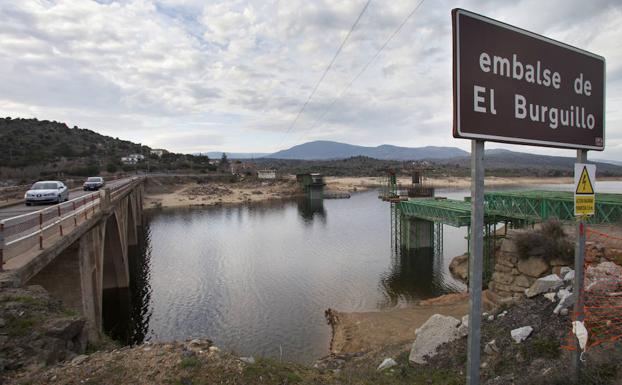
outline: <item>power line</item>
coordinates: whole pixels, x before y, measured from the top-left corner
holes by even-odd
[[[345,37],[335,53],[331,61],[328,65],[324,71],[322,75],[316,83],[311,93],[305,102],[288,128],[285,134],[281,143],[282,144],[285,138],[290,132],[297,122],[299,118],[312,98],[327,74],[336,60],[349,38],[358,23],[370,4],[371,0],[368,0],[356,19]]]
[[[310,126],[306,129],[311,129],[316,128],[318,123],[324,118],[333,107],[338,100],[348,91],[353,84],[368,68],[378,57],[394,37],[400,32],[403,27],[408,21],[416,12],[418,10],[425,0],[420,0],[420,1],[388,38],[378,50],[371,58],[362,68],[351,80],[342,90],[331,102],[326,108],[323,112],[321,116]]]

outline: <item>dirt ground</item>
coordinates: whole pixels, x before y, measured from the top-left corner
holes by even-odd
[[[330,309],[326,311],[326,317],[333,330],[330,351],[334,354],[346,354],[379,349],[385,346],[404,344],[410,344],[415,338],[415,330],[422,325],[434,314],[441,314],[460,318],[468,313],[468,293],[456,293],[446,295],[428,300],[421,301],[418,305],[405,308],[366,312],[341,312]],[[485,297],[484,310],[491,310],[495,305]]]
[[[144,208],[175,207],[206,206],[224,204],[234,204],[291,198],[303,194],[292,176],[282,180],[270,181],[247,180],[236,182],[211,182],[199,184],[195,181],[179,179],[169,183],[158,180],[152,181],[147,189],[144,204]],[[326,193],[349,193],[358,192],[380,187],[383,183],[383,177],[325,177]],[[572,182],[570,178],[509,178],[487,177],[486,186],[504,186],[538,184],[560,184]],[[431,178],[426,181],[430,186],[452,188],[468,188],[470,184],[470,178]],[[400,177],[398,183],[406,185],[411,183],[409,177]]]
[[[271,200],[291,198],[301,194],[296,182],[292,180],[279,180],[277,181],[245,181],[229,183],[225,182],[211,182],[203,184],[186,181],[182,183],[162,186],[151,186],[147,188],[144,203],[144,208],[207,206],[225,204],[236,204]]]

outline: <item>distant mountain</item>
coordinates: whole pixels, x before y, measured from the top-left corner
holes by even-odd
[[[622,161],[611,160],[605,159],[595,159],[595,161],[605,163],[621,166],[622,166]]]
[[[392,145],[382,145],[375,147],[368,147],[330,141],[314,141],[299,145],[265,156],[266,158],[279,159],[316,160],[322,160],[343,159],[358,156],[363,156],[383,160],[404,160],[439,159],[454,158],[464,156],[468,156],[469,152],[453,147],[438,147],[430,146],[414,148],[394,146]]]
[[[574,170],[575,157],[567,157],[542,155],[511,151],[504,149],[490,149],[485,151],[484,164],[487,169],[522,170],[533,169],[560,170],[560,175],[549,174],[548,176],[562,176]],[[620,166],[612,162],[595,160],[587,158],[589,163],[593,163],[597,165],[597,175],[607,176],[620,175],[622,170]],[[469,166],[470,156],[466,156],[436,160],[435,163],[442,164],[458,164],[462,166]]]
[[[264,157],[270,154],[268,153],[243,153],[225,152],[229,159],[251,159]],[[211,159],[221,159],[223,152],[208,152],[204,153],[194,154],[195,155],[207,155]]]

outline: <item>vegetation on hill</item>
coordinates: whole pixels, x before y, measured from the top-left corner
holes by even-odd
[[[70,128],[64,123],[45,120],[12,118],[8,117],[0,120],[0,179],[23,179],[27,182],[33,178],[51,178],[69,176],[87,176],[99,174],[103,172],[112,173],[123,171],[148,170],[153,171],[189,169],[206,170],[210,167],[208,157],[182,154],[166,153],[160,157],[150,153],[152,148],[128,141],[99,134],[91,130],[76,127]],[[132,154],[143,154],[146,158],[135,164],[123,164],[121,158]]]
[[[426,169],[427,176],[440,177],[466,177],[470,175],[470,159],[464,157],[442,160],[399,161],[391,160],[382,160],[361,156],[356,156],[351,158],[336,160],[295,160],[273,159],[257,159],[253,161],[260,168],[274,168],[283,173],[294,174],[298,173],[317,172],[330,176],[384,176],[389,169],[394,171],[399,175],[410,175],[415,169]],[[507,161],[501,156],[495,156],[485,160],[487,176],[506,177],[526,176],[531,177],[572,177],[574,170],[571,162],[551,162],[547,163],[538,158],[538,163],[530,162],[526,153],[522,159],[513,159],[513,162]],[[622,176],[622,167],[609,164],[597,163],[599,176],[603,177],[616,176]],[[565,158],[540,156],[544,158],[567,159]]]
[[[209,156],[187,154],[165,153],[161,156],[153,155],[150,147],[117,138],[102,135],[90,130],[76,127],[70,128],[65,123],[45,120],[13,118],[0,118],[0,181],[15,184],[29,184],[34,179],[63,179],[73,176],[78,177],[139,171],[160,172],[165,171],[203,173],[210,171],[230,172],[228,162],[220,167],[209,163]],[[470,164],[468,155],[446,158],[422,159],[414,161],[379,159],[366,156],[353,156],[345,159],[309,160],[261,158],[251,161],[259,168],[275,168],[282,174],[292,174],[310,172],[318,172],[331,176],[384,176],[389,168],[401,175],[410,175],[414,169],[424,168],[429,170],[427,175],[439,177],[465,177],[470,175]],[[493,150],[486,153],[486,175],[504,177],[521,176],[542,177],[572,176],[574,159],[569,158],[537,155],[499,150]],[[598,162],[598,176],[622,176],[622,166]],[[390,157],[390,153],[406,149],[398,147],[380,146],[372,149],[383,152],[380,157]],[[124,164],[120,159],[131,154],[140,154],[146,158],[134,164]],[[440,151],[440,148],[419,148],[420,155],[429,150]],[[314,146],[322,144],[336,144],[333,142],[313,142]],[[338,144],[341,149],[346,144]]]

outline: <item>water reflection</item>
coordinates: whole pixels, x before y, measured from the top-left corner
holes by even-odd
[[[150,278],[150,264],[151,250],[149,225],[147,224],[137,230],[138,240],[137,245],[128,247],[128,264],[130,275],[130,288],[107,289],[103,291],[102,304],[102,318],[104,331],[112,338],[123,343],[132,345],[144,342],[147,335],[151,315],[150,308],[151,293]]]
[[[298,200],[297,205],[298,213],[303,219],[306,224],[312,224],[316,217],[321,223],[326,224],[326,211],[324,207],[324,201],[321,199],[313,199],[306,198]]]
[[[403,247],[393,253],[391,270],[382,276],[380,285],[385,296],[385,300],[379,304],[381,308],[394,307],[425,298],[429,298],[456,291],[457,287],[448,278],[444,270],[443,259],[442,255],[435,255],[434,247],[426,247],[410,249]]]
[[[159,210],[145,213],[141,242],[131,255],[131,295],[128,313],[121,311],[129,306],[122,298],[109,301],[113,293],[107,293],[107,316],[116,315],[114,319],[106,321],[106,330],[125,342],[180,340],[190,338],[210,338],[223,348],[244,355],[268,356],[308,363],[327,353],[331,332],[324,319],[324,311],[329,307],[345,311],[369,311],[419,300],[450,290],[450,279],[443,258],[434,258],[431,249],[391,254],[389,207],[377,198],[376,190],[353,195],[350,199],[320,201],[314,200],[274,201],[265,203],[192,209]]]

